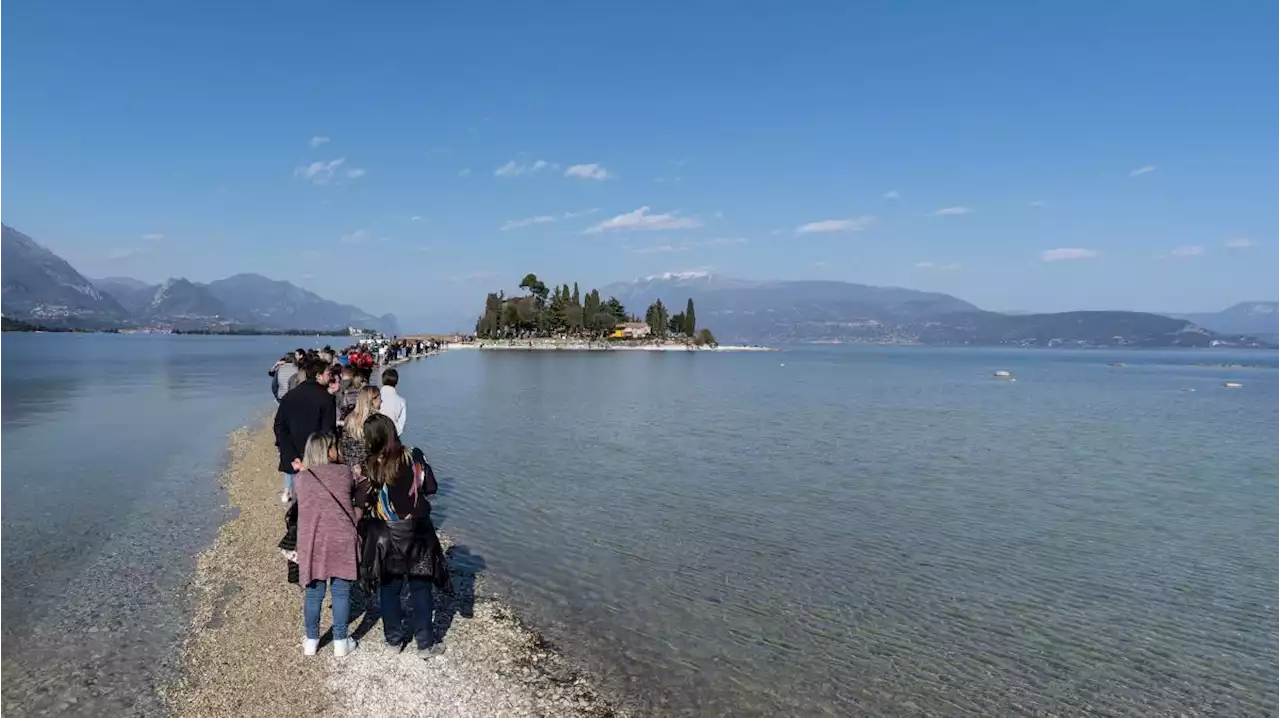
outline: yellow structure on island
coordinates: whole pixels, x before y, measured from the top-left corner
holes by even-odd
[[[651,328],[647,323],[641,322],[626,322],[615,325],[615,329],[609,336],[610,339],[638,339],[647,338],[651,333]]]

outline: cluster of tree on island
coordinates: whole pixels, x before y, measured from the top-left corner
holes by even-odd
[[[664,340],[687,341],[702,345],[713,345],[717,341],[707,328],[698,328],[694,303],[689,299],[683,312],[672,315],[660,299],[648,306],[643,320],[631,314],[615,296],[602,300],[597,288],[581,295],[577,283],[549,287],[531,272],[525,276],[518,286],[528,293],[522,296],[508,297],[501,291],[487,294],[483,313],[477,320],[475,332],[478,338],[499,339],[569,337],[589,339],[621,339],[638,337],[633,330],[636,325],[647,324],[649,336]]]

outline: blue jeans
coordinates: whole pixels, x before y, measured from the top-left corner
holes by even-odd
[[[292,473],[282,473],[283,481],[283,490],[292,494],[294,486],[294,482],[296,474]]]
[[[405,642],[403,632],[403,618],[400,599],[404,584],[408,582],[411,602],[414,638],[419,649],[424,649],[434,644],[433,615],[434,601],[430,579],[408,576],[383,576],[379,588],[379,608],[381,613],[385,638],[388,644],[401,645]]]
[[[339,578],[331,578],[332,592],[331,603],[333,618],[333,637],[335,641],[347,638],[350,613],[350,592],[353,581]],[[304,626],[306,639],[318,639],[320,635],[319,626],[323,603],[326,591],[326,582],[322,578],[311,581],[306,587],[304,602]]]

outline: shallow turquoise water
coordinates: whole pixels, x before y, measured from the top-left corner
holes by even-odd
[[[1277,378],[1275,353],[806,349],[770,354],[603,354],[455,352],[402,368],[402,389],[410,408],[409,438],[427,449],[446,487],[437,509],[444,526],[483,558],[495,589],[524,609],[560,645],[649,713],[694,715],[941,714],[1257,715],[1275,713],[1277,556]],[[1224,369],[1187,364],[1234,361],[1268,364],[1270,368]],[[1000,368],[1014,372],[1016,383],[991,378]]]

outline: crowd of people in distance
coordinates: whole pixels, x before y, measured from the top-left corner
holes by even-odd
[[[314,656],[319,649],[321,613],[326,591],[331,597],[334,656],[346,656],[358,646],[349,634],[353,590],[376,594],[387,649],[399,653],[411,637],[420,658],[428,659],[445,651],[433,636],[434,587],[453,593],[443,551],[431,520],[429,496],[437,492],[437,481],[422,450],[405,446],[401,440],[407,421],[407,404],[397,391],[400,376],[390,363],[427,354],[440,348],[434,341],[365,341],[342,350],[296,351],[277,361],[269,372],[278,405],[273,425],[283,483],[281,502],[286,504],[285,535],[279,545],[288,565],[287,579],[303,588],[303,655]],[[401,598],[406,588],[410,598],[412,631],[405,632]],[[378,387],[372,378],[376,366],[383,366]]]

